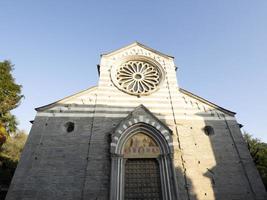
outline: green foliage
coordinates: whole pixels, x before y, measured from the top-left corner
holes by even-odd
[[[11,181],[17,165],[22,151],[24,146],[27,139],[27,135],[23,132],[19,132],[13,136],[8,138],[6,142],[4,143],[0,149],[0,186],[9,186],[9,185]]]
[[[8,138],[7,142],[1,147],[0,151],[0,155],[7,157],[13,160],[14,161],[18,161],[20,157],[20,155],[22,151],[24,146],[27,139],[27,134],[23,133],[25,132],[20,131],[13,136]]]
[[[21,85],[16,84],[14,78],[13,78],[11,73],[13,69],[13,65],[8,61],[2,61],[4,62],[0,62],[0,126],[5,128],[5,131],[0,131],[0,145],[1,147],[1,142],[2,140],[3,142],[6,137],[3,132],[8,133],[8,135],[15,132],[17,128],[17,122],[15,116],[10,113],[11,110],[15,108],[19,105],[20,101],[23,97],[23,95],[21,95]]]
[[[8,61],[2,61],[4,62],[0,62],[0,103],[1,101],[0,108],[0,113],[5,113],[17,107],[20,101],[23,96],[21,94],[20,96],[21,90],[21,85],[17,85],[15,82],[14,78],[12,76],[11,72],[13,69],[13,65]]]
[[[4,144],[8,137],[8,134],[5,127],[3,126],[1,122],[0,123],[0,147]]]
[[[23,96],[21,93],[21,85],[16,84],[14,79],[11,73],[13,69],[12,64],[8,61],[4,61],[0,63],[0,199],[3,199],[5,195],[5,191],[1,190],[2,187],[7,188],[11,181],[17,165],[20,155],[25,143],[27,136],[24,132],[17,132],[17,122],[15,116],[10,113],[10,111],[18,106]]]
[[[243,135],[246,142],[247,142],[248,148],[256,166],[261,176],[264,183],[266,190],[267,188],[267,144],[256,138],[253,138],[252,135],[249,134],[245,132]]]

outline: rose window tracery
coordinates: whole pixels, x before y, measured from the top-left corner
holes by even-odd
[[[117,70],[116,75],[117,82],[119,87],[123,90],[127,92],[129,92],[136,95],[140,95],[149,93],[157,89],[157,88],[160,83],[161,76],[160,72],[157,67],[147,62],[141,61],[128,61],[120,66]]]

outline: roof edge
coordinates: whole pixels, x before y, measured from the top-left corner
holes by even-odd
[[[222,107],[217,105],[217,104],[211,102],[203,98],[188,91],[184,89],[180,88],[179,89],[180,92],[196,99],[211,106],[212,107],[217,109],[232,116],[235,116],[236,114],[236,112],[231,111]]]
[[[121,51],[126,48],[129,48],[135,45],[137,45],[144,48],[145,49],[155,53],[158,54],[162,55],[164,57],[170,58],[174,59],[174,56],[171,56],[169,55],[158,51],[143,44],[136,41],[128,45],[124,46],[120,48],[106,53],[102,53],[101,56],[105,56],[110,54],[114,54],[116,52]]]
[[[84,92],[88,90],[95,89],[97,89],[98,86],[93,86],[91,87],[90,87],[74,94],[72,95],[70,95],[59,100],[49,104],[35,108],[34,108],[38,113],[38,111],[42,111],[48,108],[50,108],[55,105],[61,102],[62,101],[66,100],[67,99],[75,96]]]

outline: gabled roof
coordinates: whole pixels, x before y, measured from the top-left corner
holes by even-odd
[[[123,119],[120,123],[121,124],[126,123],[124,122],[130,119],[139,118],[140,115],[145,116],[151,119],[151,121],[155,121],[156,122],[162,126],[166,129],[171,133],[172,132],[170,128],[159,119],[147,108],[142,104],[141,104],[135,108],[134,109],[131,113],[127,114],[129,115]]]
[[[170,146],[170,151],[173,152],[173,143],[171,135],[173,134],[171,129],[165,124],[161,121],[144,106],[144,105],[141,104],[135,108],[134,109],[131,113],[129,113],[127,117],[126,117],[119,123],[111,134],[112,141],[111,144],[110,152],[113,153],[119,153],[119,149],[118,147],[123,143],[120,143],[121,139],[127,135],[126,131],[130,128],[136,126],[139,128],[147,127],[145,128],[151,129],[148,127],[153,127],[154,129],[158,131],[159,132],[152,131],[156,138],[160,138],[165,140]],[[126,133],[126,134],[122,134],[122,133]],[[142,125],[139,124],[141,123]],[[166,152],[168,151],[167,149]]]
[[[111,55],[117,53],[128,49],[132,47],[137,46],[141,47],[147,50],[160,55],[164,57],[171,58],[173,59],[174,57],[160,52],[145,45],[138,42],[134,42],[128,45],[113,51],[106,53],[101,54],[101,56]]]
[[[42,111],[46,109],[48,109],[58,104],[61,104],[67,100],[69,100],[69,99],[74,97],[77,96],[81,95],[82,93],[92,91],[97,89],[97,86],[93,86],[91,87],[81,91],[74,94],[61,99],[52,103],[42,106],[35,108],[36,111]]]
[[[219,110],[232,116],[234,116],[236,113],[232,111],[228,110],[213,103],[207,100],[192,93],[184,89],[180,88],[179,87],[179,91],[184,94],[189,96],[212,107]]]

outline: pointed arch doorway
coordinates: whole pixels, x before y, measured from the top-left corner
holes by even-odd
[[[142,132],[138,132],[129,138],[125,143],[123,147],[124,167],[124,199],[127,200],[138,199],[149,200],[147,199],[162,200],[162,188],[161,183],[159,163],[158,158],[160,155],[160,149],[157,143],[149,136]]]
[[[171,145],[171,138],[168,132],[165,131],[164,134],[151,125],[141,122],[133,124],[127,128],[122,132],[121,129],[117,129],[112,135],[111,152],[111,168],[110,191],[110,200],[115,200],[140,199],[144,200],[149,199],[172,200],[177,199],[177,194],[175,174],[172,158],[173,149]]]

